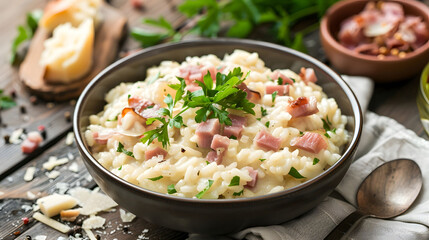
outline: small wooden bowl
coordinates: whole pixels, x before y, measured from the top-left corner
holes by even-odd
[[[388,56],[383,59],[380,59],[374,56],[357,53],[341,45],[338,41],[336,37],[340,29],[340,25],[345,19],[362,11],[368,2],[367,0],[345,0],[334,4],[327,12],[321,21],[320,32],[321,42],[327,56],[334,68],[343,74],[367,76],[380,83],[399,81],[411,78],[421,71],[429,58],[429,41],[419,48],[412,52],[407,54],[404,58],[400,58],[393,56]],[[429,7],[424,4],[414,0],[389,0],[389,2],[395,2],[401,4],[404,9],[405,15],[421,16],[429,29]]]

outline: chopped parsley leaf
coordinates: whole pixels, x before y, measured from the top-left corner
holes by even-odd
[[[329,134],[327,132],[323,135],[326,136],[327,138],[331,138]]]
[[[313,161],[313,165],[316,165],[320,160],[318,158],[314,158]]]
[[[288,174],[297,179],[299,179],[306,178],[300,174],[294,167],[291,167],[291,168]]]
[[[117,116],[113,119],[108,119],[105,121],[117,121],[118,120],[118,116]]]
[[[261,116],[263,117],[268,115],[267,110],[265,108],[261,107]]]
[[[259,121],[261,121],[261,118],[255,118]]]
[[[117,169],[120,170],[122,169],[122,165]]]
[[[279,77],[277,80],[277,84],[279,85],[283,85],[283,79]]]
[[[196,195],[197,198],[200,199],[201,199],[204,194],[209,190],[212,185],[214,181],[212,180],[208,180],[208,186]]]
[[[270,125],[270,121],[267,121],[265,124],[265,125],[268,129]]]
[[[156,181],[161,179],[164,177],[162,175],[155,177],[151,178],[147,178],[152,181]]]
[[[133,152],[126,150],[121,142],[119,142],[117,150],[117,152],[121,152],[129,156],[134,158]]]
[[[233,135],[232,135],[228,138],[231,139],[237,140],[237,137]]]
[[[297,81],[293,78],[289,78],[295,83]]]
[[[275,91],[271,94],[272,96],[272,102],[274,103],[276,97],[278,93],[279,92]]]
[[[266,160],[267,159],[262,158],[258,159],[262,162]]]
[[[168,186],[167,189],[168,194],[173,194],[177,192],[176,188],[175,190],[175,186],[176,185],[172,184]]]
[[[242,190],[238,192],[234,192],[233,195],[234,196],[239,196],[243,194],[244,190],[244,187]]]
[[[299,132],[300,136],[303,136],[304,134],[304,132],[300,131]]]
[[[240,182],[240,177],[238,176],[234,176],[231,180],[230,184],[227,186],[238,186]]]
[[[131,95],[129,94],[128,93],[127,99],[130,99]]]
[[[211,163],[208,161],[206,161],[206,164],[209,165]]]

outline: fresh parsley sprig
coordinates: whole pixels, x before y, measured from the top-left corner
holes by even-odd
[[[185,98],[185,106],[192,108],[199,108],[196,112],[195,120],[198,123],[206,121],[207,119],[218,118],[221,124],[230,125],[232,124],[232,120],[228,117],[229,113],[225,110],[232,109],[241,110],[253,115],[255,114],[253,108],[255,104],[248,101],[246,97],[248,95],[244,91],[239,89],[238,86],[245,80],[247,76],[243,78],[243,74],[240,68],[235,68],[234,70],[228,73],[228,75],[218,73],[216,76],[216,85],[214,86],[214,82],[209,73],[203,77],[203,82],[197,81],[197,84],[202,88],[192,93],[188,93]]]
[[[247,76],[243,78],[243,74],[240,68],[236,68],[227,75],[219,73],[216,76],[216,85],[209,72],[203,77],[203,82],[197,81],[195,82],[202,88],[193,92],[185,91],[186,83],[183,78],[178,77],[180,83],[168,85],[176,91],[174,99],[169,93],[163,101],[167,104],[167,108],[162,108],[158,111],[162,116],[147,119],[146,124],[151,124],[157,120],[161,123],[157,128],[144,133],[141,143],[152,143],[156,138],[166,148],[169,144],[168,127],[180,128],[184,125],[181,114],[190,108],[199,108],[196,112],[195,121],[198,123],[206,121],[208,119],[217,118],[221,124],[232,125],[232,120],[228,117],[229,113],[227,109],[241,110],[247,113],[254,115],[254,110],[255,104],[247,100],[245,91],[239,89],[238,86],[243,83]],[[182,110],[177,114],[173,116],[173,109],[179,101],[183,101]]]

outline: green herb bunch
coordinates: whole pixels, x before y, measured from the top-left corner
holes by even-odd
[[[38,26],[38,23],[41,18],[43,14],[42,10],[37,9],[31,12],[27,13],[26,24],[24,25],[19,25],[17,28],[18,33],[16,37],[14,39],[12,45],[10,61],[11,64],[15,64],[19,63],[22,59],[19,59],[18,52],[19,46],[27,41],[31,40]]]
[[[196,123],[204,122],[208,119],[218,118],[221,124],[229,125],[233,124],[228,115],[227,109],[241,110],[247,113],[254,115],[255,113],[253,109],[255,105],[247,100],[247,93],[237,87],[244,82],[247,76],[243,78],[243,74],[240,68],[236,68],[227,74],[217,73],[216,78],[216,85],[209,72],[203,78],[203,82],[197,81],[195,82],[202,88],[196,91],[190,92],[185,90],[186,86],[186,81],[182,78],[178,77],[180,83],[168,85],[176,91],[174,99],[169,93],[164,100],[168,108],[161,108],[159,111],[161,116],[147,119],[146,124],[151,124],[158,120],[161,124],[155,129],[145,132],[140,142],[151,143],[156,139],[166,148],[169,144],[168,127],[173,128],[181,128],[184,124],[181,114],[191,108],[199,108],[196,112],[195,119]],[[173,110],[179,101],[183,102],[179,113],[173,115]]]
[[[176,41],[181,39],[184,34],[193,33],[205,37],[215,37],[224,32],[226,36],[230,37],[243,38],[248,37],[255,28],[263,25],[271,28],[271,38],[276,41],[286,46],[302,51],[306,51],[303,41],[304,36],[318,28],[319,24],[319,20],[330,6],[338,0],[226,0],[185,0],[177,9],[191,20],[181,29],[175,30],[171,24],[162,17],[157,20],[151,19],[144,19],[143,23],[162,28],[164,31],[160,33],[149,32],[139,28],[132,29],[131,34],[134,38],[140,42],[143,47],[154,45],[162,41],[167,40]],[[306,24],[305,28],[296,25],[306,19],[310,19],[313,24]],[[300,31],[293,31],[299,27]]]

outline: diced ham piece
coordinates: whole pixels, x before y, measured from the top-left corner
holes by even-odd
[[[220,152],[214,150],[210,151],[207,155],[207,161],[211,163],[212,162],[216,162],[217,165],[220,165],[222,163],[223,159],[223,158],[225,154],[224,152]]]
[[[246,98],[251,102],[256,103],[260,101],[261,99],[261,94],[259,92],[255,91],[252,90],[248,88],[246,84],[243,81],[238,87],[238,89],[242,90],[247,93],[247,94]]]
[[[223,131],[223,135],[229,138],[229,137],[234,136],[238,139],[241,137],[241,133],[243,129],[243,128],[246,124],[246,118],[244,117],[238,116],[233,114],[229,114],[228,116],[231,120],[232,121],[232,125],[230,126],[225,126]]]
[[[363,29],[363,27],[361,23],[362,21],[363,23],[362,18],[351,17],[346,20],[341,24],[341,28],[339,34],[338,33],[338,38],[341,44],[346,47],[351,49],[358,45],[358,44],[364,40]]]
[[[21,144],[21,149],[24,154],[28,154],[32,153],[35,149],[37,149],[39,144],[28,139],[25,139]]]
[[[274,80],[276,83],[279,78],[282,80],[282,85],[293,84],[294,82],[290,78],[283,74],[278,71],[274,71],[271,75],[270,78]]]
[[[203,82],[203,79],[205,75],[209,72],[214,82],[216,81],[216,76],[217,72],[215,67],[213,65],[205,66],[201,65],[197,66],[193,65],[189,65],[179,69],[179,74],[178,76],[184,79],[185,79],[187,85],[191,84],[197,81]]]
[[[37,149],[39,145],[43,140],[43,138],[40,133],[36,131],[31,131],[33,132],[29,132],[26,139],[21,143],[21,149],[23,153],[28,154],[32,153],[35,149]]]
[[[159,116],[158,112],[159,108],[159,106],[147,99],[142,98],[138,96],[133,96],[128,99],[128,103],[129,107],[133,109],[135,113],[146,119],[148,118],[155,117]]]
[[[131,96],[128,100],[128,105],[135,110],[136,113],[141,113],[142,111],[150,106],[154,106],[156,104],[151,101],[138,96]]]
[[[211,147],[214,150],[219,150],[222,152],[226,151],[227,150],[230,143],[230,139],[228,137],[222,136],[218,134],[217,134],[213,137],[210,148]]]
[[[280,148],[281,139],[273,136],[269,133],[264,130],[262,130],[256,135],[255,140],[257,146],[262,149],[268,151],[272,150],[274,151],[278,151]]]
[[[404,12],[402,7],[399,3],[389,2],[382,2],[381,5],[381,11],[384,15],[384,17],[383,17],[386,22],[396,24],[404,19]]]
[[[190,92],[192,92],[202,89],[201,87],[194,83],[192,83],[188,85],[185,87],[185,91],[186,90]]]
[[[200,123],[196,130],[195,134],[197,135],[197,143],[199,147],[206,148],[210,148],[214,135],[219,134],[220,132],[220,126],[219,119],[215,118],[217,119],[209,119],[205,122]]]
[[[307,132],[301,137],[299,137],[292,142],[291,145],[298,148],[315,154],[319,153],[322,149],[327,149],[328,145],[325,139],[319,134],[317,133]]]
[[[300,72],[299,76],[306,82],[313,82],[313,83],[317,82],[317,78],[315,74],[314,69],[310,68],[306,68],[302,67],[300,70]]]
[[[292,118],[295,118],[307,116],[317,113],[319,111],[317,107],[317,102],[316,97],[312,96],[308,98],[306,97],[299,97],[299,98],[295,100],[290,102],[290,104],[286,107],[286,111],[290,114],[291,114]]]
[[[378,55],[379,49],[378,45],[375,43],[363,43],[365,44],[361,44],[354,49],[354,51],[358,53],[362,53],[370,55]]]
[[[97,132],[94,132],[93,135],[93,137],[96,143],[102,145],[103,145],[107,144],[108,140],[112,135],[112,133],[111,132],[107,133],[101,133],[101,134]]]
[[[259,171],[255,170],[251,167],[246,167],[249,173],[249,175],[252,179],[250,182],[249,180],[245,186],[246,187],[255,187],[257,182],[258,172]]]
[[[287,96],[289,92],[289,85],[267,85],[266,88],[266,94],[271,94],[275,92],[277,92],[277,95],[280,96]]]
[[[146,150],[145,153],[145,159],[148,160],[154,157],[162,155],[164,159],[167,155],[167,151],[162,148],[157,146],[157,147],[150,149]]]
[[[36,144],[40,144],[43,140],[43,138],[39,132],[37,131],[32,131],[28,133],[27,138],[29,140],[36,143]]]
[[[207,156],[207,160],[210,162],[216,162],[218,165],[222,163],[223,159],[224,156],[227,150],[230,143],[230,141],[227,137],[216,134],[216,136],[215,134],[211,143],[211,147],[214,151],[209,152]]]

